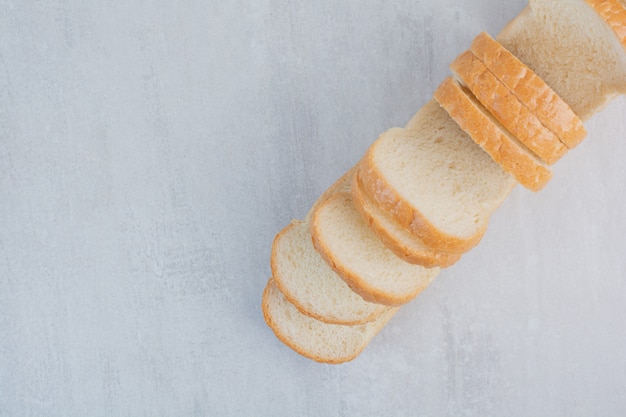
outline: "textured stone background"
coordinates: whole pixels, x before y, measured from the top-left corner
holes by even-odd
[[[340,366],[321,365],[300,357],[282,345],[265,325],[260,310],[261,293],[269,275],[269,252],[273,236],[293,218],[301,218],[320,193],[359,159],[371,142],[387,128],[404,124],[447,74],[447,65],[481,29],[495,34],[526,4],[521,0],[341,0],[300,1],[274,0],[144,1],[0,0],[0,417],[8,416],[548,416],[623,416],[626,412],[626,192],[626,102],[621,98],[589,122],[589,139],[557,165],[554,181],[537,195],[518,188],[494,216],[482,244],[443,274],[423,295],[400,312],[356,361]]]

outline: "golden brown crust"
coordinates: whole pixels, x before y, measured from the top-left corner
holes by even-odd
[[[442,231],[432,224],[419,210],[415,208],[392,187],[377,167],[373,160],[373,156],[380,141],[375,141],[359,164],[358,174],[364,189],[379,207],[384,210],[396,221],[425,243],[429,247],[442,252],[453,252],[462,253],[468,251],[479,243],[487,228],[487,219],[477,233],[467,238],[455,236]]]
[[[451,78],[447,78],[435,92],[434,97],[458,124],[478,144],[507,172],[511,174],[520,184],[533,191],[539,191],[545,186],[552,176],[551,170],[534,157],[530,152],[511,138],[485,114],[483,110],[477,107],[462,89],[460,85]]]
[[[559,160],[566,153],[568,149],[553,132],[546,128],[534,114],[501,82],[495,76],[471,51],[466,51],[460,55],[451,63],[450,68],[460,80],[474,95],[491,114],[510,132],[545,162],[552,164]]]
[[[618,0],[585,0],[606,22],[613,30],[624,47],[626,47],[626,7]]]
[[[375,320],[378,315],[385,309],[381,304],[380,308],[374,311],[362,320],[348,321],[338,319],[333,317],[323,316],[307,309],[289,290],[288,286],[283,283],[281,274],[277,264],[277,243],[282,236],[289,232],[290,229],[295,226],[295,221],[287,226],[280,232],[276,235],[272,248],[270,262],[274,283],[276,286],[289,302],[297,308],[302,314],[323,322],[330,324],[355,325],[369,322]],[[339,275],[336,279],[340,279]]]
[[[448,267],[460,260],[461,254],[457,253],[447,253],[425,248],[423,249],[410,247],[397,240],[384,226],[372,211],[369,205],[374,203],[363,188],[358,173],[353,177],[352,188],[352,195],[355,206],[366,222],[379,238],[385,246],[406,262],[423,266],[427,268],[438,267]]]
[[[551,130],[568,149],[572,149],[584,139],[587,133],[582,120],[578,117],[569,105],[540,77],[513,54],[488,34],[483,32],[476,37],[472,43],[470,50],[494,75],[502,83],[550,130]]]

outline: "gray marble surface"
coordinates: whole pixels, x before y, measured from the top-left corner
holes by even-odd
[[[626,191],[626,102],[620,97],[588,123],[589,139],[557,164],[553,182],[537,195],[518,187],[493,217],[483,243],[448,270],[419,298],[401,310],[357,360],[340,366],[321,365],[300,357],[281,344],[264,323],[260,308],[261,294],[270,272],[269,253],[273,236],[293,218],[301,218],[320,193],[359,159],[371,142],[385,129],[404,124],[448,73],[447,65],[481,29],[495,34],[525,6],[523,0],[358,0],[230,0],[186,1],[0,0],[0,416],[623,416],[626,412]]]

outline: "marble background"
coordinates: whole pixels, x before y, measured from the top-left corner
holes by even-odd
[[[523,0],[319,0],[186,0],[178,2],[155,0],[0,0],[0,416],[7,416],[623,416],[626,412],[626,163],[626,101],[620,97],[588,123],[589,139],[556,165],[554,181],[537,195],[518,187],[493,217],[483,243],[448,270],[420,297],[400,311],[357,360],[340,366],[321,365],[299,356],[281,344],[265,324],[260,310],[261,294],[270,272],[269,253],[273,236],[293,218],[302,218],[315,199],[362,155],[379,133],[404,124],[429,98],[437,84],[448,74],[447,64],[482,30],[495,34],[526,5]]]

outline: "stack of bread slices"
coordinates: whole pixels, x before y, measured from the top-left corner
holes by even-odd
[[[401,306],[411,301],[432,282],[442,268],[448,267],[481,241],[491,216],[518,183],[534,192],[543,188],[552,176],[551,166],[582,141],[586,134],[583,122],[601,109],[615,96],[626,92],[626,9],[625,0],[531,0],[527,8],[500,33],[497,40],[483,32],[451,63],[451,76],[443,81],[427,104],[402,128],[394,128],[380,135],[361,160],[319,198],[303,221],[294,221],[275,237],[271,258],[272,275],[264,291],[262,305],[265,320],[280,340],[300,354],[320,362],[339,363],[354,359]]]

